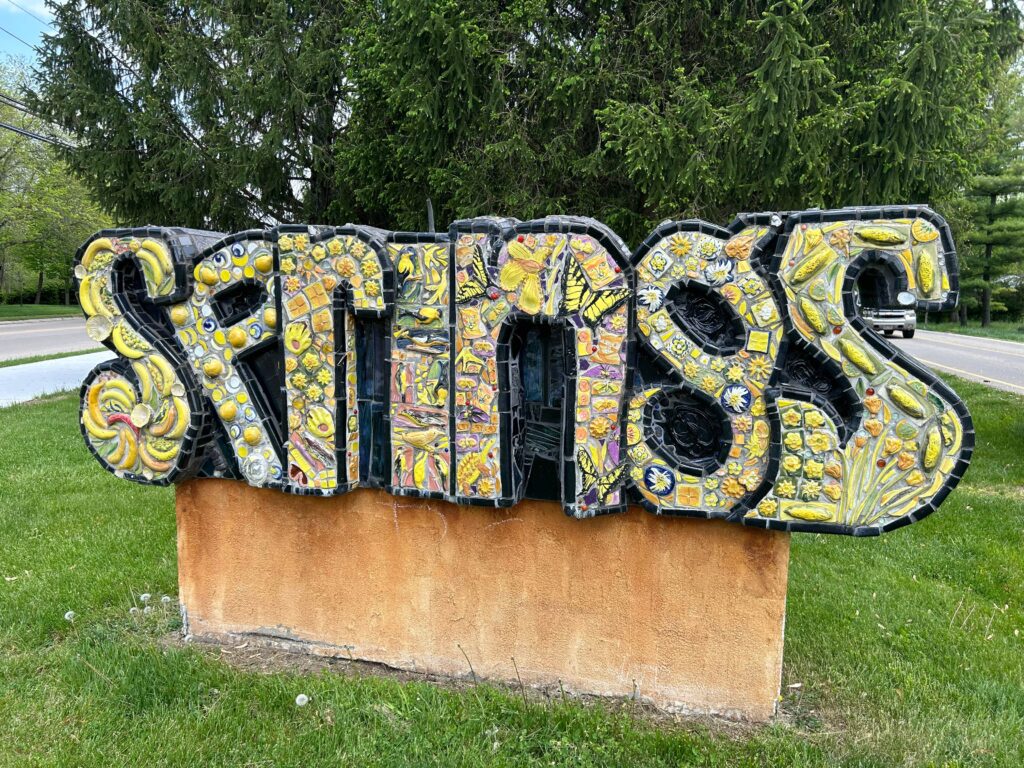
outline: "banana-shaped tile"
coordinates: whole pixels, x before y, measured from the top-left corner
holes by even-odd
[[[958,291],[956,252],[945,220],[924,206],[805,212],[788,216],[771,267],[787,305],[787,332],[837,363],[860,407],[844,443],[829,414],[800,401],[780,401],[782,453],[779,474],[770,492],[748,512],[745,522],[768,527],[872,535],[912,522],[930,513],[955,486],[966,469],[974,443],[970,413],[955,392],[932,372],[874,332],[861,318],[857,284],[872,271],[894,307],[899,292],[910,306],[937,311],[954,308]]]
[[[101,364],[90,373],[82,388],[80,423],[86,443],[103,466],[115,474],[141,483],[162,484],[173,482],[196,470],[194,450],[201,426],[201,410],[190,385],[175,368],[170,340],[161,337],[155,325],[144,320],[137,305],[139,282],[144,288],[146,300],[158,305],[170,303],[187,293],[183,264],[176,260],[160,229],[102,231],[87,242],[78,253],[74,270],[80,304],[86,317],[87,335],[116,352],[120,359]],[[172,230],[167,237],[191,239],[186,230]]]

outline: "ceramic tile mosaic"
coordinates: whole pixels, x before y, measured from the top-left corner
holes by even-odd
[[[472,505],[511,506],[526,497],[559,500],[567,514],[582,518],[622,511],[633,501],[658,514],[720,518],[762,527],[870,535],[918,520],[938,506],[965,472],[975,440],[970,416],[961,400],[940,379],[869,329],[860,317],[855,296],[858,275],[865,269],[885,269],[893,292],[911,292],[919,308],[950,309],[957,300],[956,252],[946,222],[924,206],[743,214],[726,229],[695,220],[664,223],[633,252],[608,227],[592,219],[560,216],[528,221],[488,218],[458,221],[444,234],[386,232],[370,228],[285,226],[230,235],[161,228],[104,231],[91,238],[78,253],[75,272],[89,333],[120,356],[94,370],[82,387],[81,426],[87,443],[106,469],[140,483],[170,483],[191,475],[229,477],[294,493],[332,495],[360,486]]]

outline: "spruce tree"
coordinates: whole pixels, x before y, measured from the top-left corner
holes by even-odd
[[[696,216],[724,222],[739,210],[945,200],[959,193],[974,173],[985,131],[984,110],[992,88],[1021,44],[1021,12],[1012,0],[777,2],[682,0],[599,0],[595,2],[476,0],[348,0],[332,3],[289,0],[75,0],[54,4],[54,34],[45,41],[31,103],[72,135],[82,147],[67,159],[122,220],[235,230],[263,221],[360,222],[392,228],[423,228],[425,198],[433,199],[439,221],[490,213],[528,217],[570,212],[598,216],[635,244],[662,218]]]

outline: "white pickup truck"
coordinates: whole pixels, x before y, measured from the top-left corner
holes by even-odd
[[[896,331],[901,331],[904,338],[913,338],[916,328],[916,311],[912,308],[904,308],[900,307],[886,308],[862,307],[860,311],[862,318],[877,332],[883,333],[887,337],[893,336]]]

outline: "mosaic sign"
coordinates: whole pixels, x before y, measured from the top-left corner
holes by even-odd
[[[956,253],[946,222],[924,206],[742,215],[726,229],[695,220],[664,223],[633,252],[608,228],[591,218],[553,217],[526,222],[491,218],[457,221],[446,234],[387,232],[366,227],[285,226],[230,235],[155,227],[100,232],[81,248],[74,268],[88,333],[120,356],[95,368],[82,387],[81,426],[87,445],[106,469],[135,483],[168,484],[193,476],[232,478],[293,493],[331,495],[362,487],[471,505],[510,506],[525,498],[559,500],[567,514],[581,518],[617,512],[636,502],[655,514],[720,518],[768,528],[870,535],[913,522],[935,509],[963,476],[974,446],[970,415],[956,394],[936,376],[871,330],[859,314],[858,282],[869,272],[886,294],[931,311],[955,307],[958,291]]]

